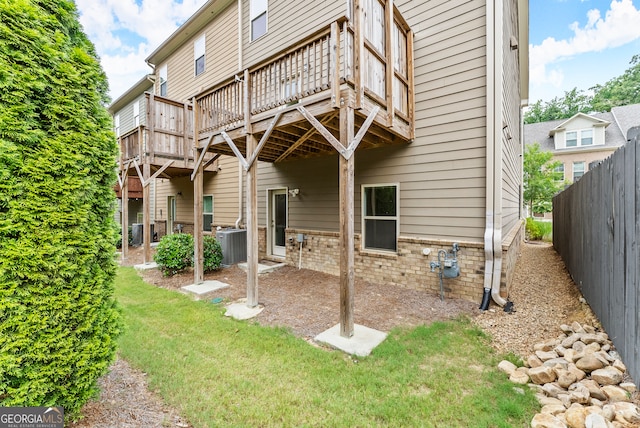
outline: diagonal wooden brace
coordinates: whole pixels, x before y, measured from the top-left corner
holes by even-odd
[[[249,170],[249,165],[247,161],[242,154],[233,141],[224,130],[223,132],[222,130],[221,135],[227,143],[234,153],[242,165],[245,170]]]

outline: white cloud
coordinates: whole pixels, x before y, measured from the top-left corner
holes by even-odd
[[[564,78],[562,71],[558,63],[584,53],[593,52],[599,52],[606,49],[618,47],[631,42],[640,38],[640,11],[635,8],[631,0],[613,0],[603,19],[599,10],[595,9],[589,10],[587,14],[587,23],[581,28],[578,22],[571,23],[570,28],[574,34],[570,39],[558,40],[552,37],[543,40],[541,44],[530,46],[530,80],[533,85],[550,84],[560,88]]]
[[[143,60],[204,4],[207,0],[183,0],[179,3],[175,0],[75,0],[80,16],[80,21],[88,37],[95,45],[103,67],[109,79],[110,92],[113,99],[118,97],[151,70]]]

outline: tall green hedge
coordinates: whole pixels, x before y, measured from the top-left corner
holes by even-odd
[[[0,406],[63,406],[67,414],[74,415],[96,390],[96,381],[107,370],[115,355],[117,337],[121,329],[120,318],[113,296],[115,227],[113,222],[116,143],[106,106],[108,85],[93,46],[82,31],[73,0],[0,0]]]

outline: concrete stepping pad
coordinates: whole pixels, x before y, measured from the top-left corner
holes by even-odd
[[[360,356],[366,356],[370,354],[373,349],[385,340],[387,333],[356,324],[354,326],[354,333],[352,337],[348,338],[340,336],[340,323],[325,331],[317,335],[314,340],[319,343],[325,344],[349,354]]]

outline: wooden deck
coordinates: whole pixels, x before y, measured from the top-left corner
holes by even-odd
[[[354,108],[356,133],[375,110],[372,123],[359,148],[409,142],[414,137],[412,34],[398,12],[386,18],[391,23],[385,36],[378,35],[371,40],[362,34],[379,34],[365,22],[358,24],[343,18],[260,65],[253,67],[194,98],[195,113],[198,133],[197,148],[221,154],[247,156],[246,135],[250,133],[260,140],[269,131],[269,137],[256,157],[261,161],[276,162],[335,153],[335,148],[308,117],[313,116],[336,140],[340,132],[339,108],[347,105]]]

